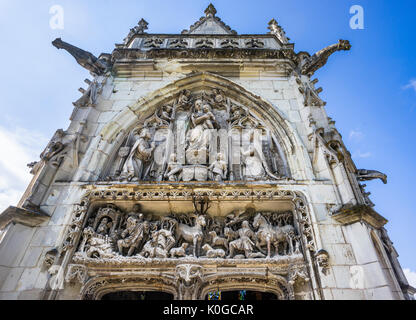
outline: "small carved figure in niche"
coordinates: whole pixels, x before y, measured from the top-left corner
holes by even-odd
[[[251,229],[248,221],[243,221],[242,223],[242,227],[237,231],[238,237],[238,239],[233,241],[229,243],[229,253],[228,258],[233,258],[235,255],[235,251],[244,251],[245,257],[248,258],[252,258],[253,256],[254,242],[250,239],[254,237],[254,233]]]
[[[170,161],[168,164],[167,169],[164,177],[168,179],[168,181],[180,181],[181,179],[181,175],[183,168],[181,164],[177,162],[177,158],[176,153],[173,153],[170,157]]]
[[[131,150],[122,171],[121,176],[129,181],[139,181],[145,179],[148,175],[150,170],[153,157],[153,152],[156,146],[155,142],[149,143],[152,138],[150,132],[147,128],[142,129],[138,138]]]
[[[228,169],[228,165],[226,161],[224,161],[224,157],[222,153],[218,153],[216,161],[214,161],[208,169],[209,173],[209,178],[214,181],[220,182],[226,179],[227,177]]]
[[[110,229],[112,225],[112,222],[108,220],[110,219],[106,217],[104,217],[101,221],[98,227],[97,228],[96,233],[103,236],[108,235]]]
[[[209,258],[224,258],[225,256],[225,251],[222,249],[213,249],[209,244],[205,244],[202,248],[206,253],[206,256]]]
[[[137,217],[131,216],[127,219],[127,228],[122,232],[121,237],[122,239],[117,242],[119,253],[123,256],[123,248],[129,248],[127,256],[132,256],[135,250],[139,247],[141,243],[149,233],[150,225],[148,221],[140,222]]]
[[[294,236],[295,245],[295,249],[294,254],[301,254],[300,247],[301,240],[301,236],[296,236],[295,238]]]
[[[191,102],[191,94],[189,90],[186,90],[182,91],[178,99],[178,107],[185,109],[187,109],[188,106]]]
[[[246,151],[241,150],[242,159],[243,163],[243,175],[245,180],[257,180],[269,177],[273,179],[280,179],[272,174],[269,169],[263,154],[262,151],[257,150],[252,144]]]
[[[173,113],[174,115],[174,109],[172,106],[168,105],[162,107],[160,118],[168,123],[169,123],[174,120]]]
[[[233,124],[237,121],[241,119],[244,115],[240,107],[233,105],[231,108],[231,117],[229,121]]]
[[[189,244],[185,242],[181,245],[181,246],[177,248],[173,248],[169,251],[170,255],[172,258],[179,257],[185,257],[186,255],[186,249],[188,248]]]

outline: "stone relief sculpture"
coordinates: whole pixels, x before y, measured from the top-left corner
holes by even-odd
[[[182,177],[181,176],[181,175],[183,168],[181,164],[177,162],[177,157],[175,153],[173,153],[170,158],[170,162],[168,164],[167,169],[165,174],[165,178],[169,181],[180,181]]]
[[[277,179],[279,178],[271,173],[261,151],[259,152],[254,146],[250,146],[247,150],[243,150],[241,151],[243,166],[243,176],[245,180],[267,180],[267,178]]]
[[[129,181],[136,181],[143,180],[149,173],[152,161],[153,156],[153,152],[155,148],[155,142],[149,143],[152,138],[148,129],[142,129],[137,137],[137,139],[130,152],[124,165],[123,170],[121,174],[122,178],[123,178]]]
[[[203,239],[204,234],[202,228],[206,225],[206,221],[204,215],[200,215],[196,217],[195,226],[191,227],[191,226],[181,223],[178,224],[176,230],[176,238],[178,241],[182,239],[187,242],[193,245],[193,255],[196,257],[200,250],[201,243]]]
[[[245,107],[233,102],[219,89],[193,93],[187,90],[180,93],[176,99],[156,109],[153,115],[149,117],[131,131],[119,151],[106,180],[117,180],[130,182],[149,181],[167,181],[172,182],[187,181],[210,181],[219,182],[236,180],[257,181],[277,180],[286,176],[286,167],[278,141],[271,131]],[[249,139],[248,143],[240,147],[233,145],[234,141],[240,141],[241,137]],[[234,162],[233,155],[241,156],[239,162]],[[256,130],[261,133],[255,135]],[[156,148],[158,158],[156,162]],[[255,137],[260,140],[255,142]]]
[[[222,153],[218,153],[216,161],[214,161],[208,169],[209,173],[209,176],[210,180],[219,182],[222,181],[226,180],[228,171],[227,167],[228,167],[227,163],[228,162],[224,161],[224,157]]]
[[[293,226],[288,224],[284,226],[274,226],[270,223],[259,213],[254,219],[253,226],[260,228],[256,235],[257,239],[256,247],[262,250],[263,245],[267,245],[267,257],[269,258],[271,255],[271,248],[273,244],[275,250],[275,254],[278,256],[279,244],[283,243],[283,255],[292,254],[294,253],[293,247],[293,243],[295,235],[295,230]],[[297,240],[297,247],[299,244]]]
[[[225,218],[215,217],[198,213],[194,214],[172,215],[153,218],[140,212],[139,208],[127,213],[123,212],[113,205],[108,205],[100,208],[88,218],[88,221],[82,232],[82,237],[76,253],[77,258],[94,259],[117,259],[121,257],[136,259],[179,259],[183,258],[198,259],[278,259],[282,257],[302,254],[301,239],[293,223],[293,213],[268,212],[256,213],[245,212],[238,214],[231,214]]]

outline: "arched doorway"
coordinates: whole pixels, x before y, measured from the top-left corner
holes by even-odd
[[[104,295],[101,300],[111,301],[109,300],[118,301],[134,301],[141,300],[139,301],[152,300],[173,300],[173,295],[165,292],[153,291],[120,291],[116,292],[112,292]]]
[[[206,295],[205,300],[215,300],[236,301],[238,300],[243,301],[250,301],[273,300],[278,300],[278,297],[274,293],[248,290],[233,290],[231,291],[216,291],[210,292]]]

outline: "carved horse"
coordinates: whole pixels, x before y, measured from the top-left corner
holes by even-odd
[[[270,258],[271,254],[271,248],[272,244],[275,247],[276,255],[278,254],[278,248],[280,243],[283,243],[284,247],[284,255],[288,254],[287,250],[289,244],[289,254],[293,254],[293,239],[292,239],[295,234],[295,230],[293,226],[287,225],[282,227],[278,226],[272,226],[259,212],[254,219],[253,224],[254,227],[259,229],[256,234],[256,246],[261,252],[263,246],[267,244],[267,258]]]
[[[201,215],[196,216],[195,226],[192,227],[188,225],[181,223],[177,224],[175,233],[177,242],[179,242],[182,238],[185,242],[193,244],[193,254],[196,258],[200,251],[200,247],[204,236],[202,228],[206,225],[206,221],[205,216]]]

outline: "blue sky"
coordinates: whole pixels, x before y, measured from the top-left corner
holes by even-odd
[[[328,103],[326,108],[330,117],[337,121],[336,125],[359,168],[380,170],[388,175],[390,181],[386,186],[377,180],[367,183],[376,210],[390,221],[387,228],[398,251],[403,268],[416,271],[415,245],[416,217],[413,201],[416,197],[415,145],[416,137],[416,99],[415,20],[416,2],[409,0],[394,1],[302,0],[262,0],[252,1],[217,0],[213,2],[218,11],[217,15],[239,33],[268,33],[267,24],[272,18],[276,19],[296,45],[295,50],[313,53],[341,39],[349,39],[352,45],[351,51],[338,53],[331,58],[326,66],[315,74],[324,90],[321,96]],[[89,76],[69,55],[53,47],[50,42],[57,37],[96,54],[112,51],[115,43],[120,43],[130,30],[142,17],[149,22],[149,33],[179,33],[200,18],[210,1],[184,0],[169,1],[165,0],[84,1],[78,0],[30,1],[0,0],[1,75],[0,80],[0,146],[2,153],[0,164],[0,211],[8,205],[16,203],[30,179],[26,164],[36,159],[57,128],[67,128],[74,101],[80,97],[78,89]],[[352,5],[360,5],[364,8],[365,30],[352,30],[349,25],[350,16],[349,10]],[[58,4],[64,8],[64,30],[51,30],[49,8]],[[416,280],[416,272],[408,275]]]

